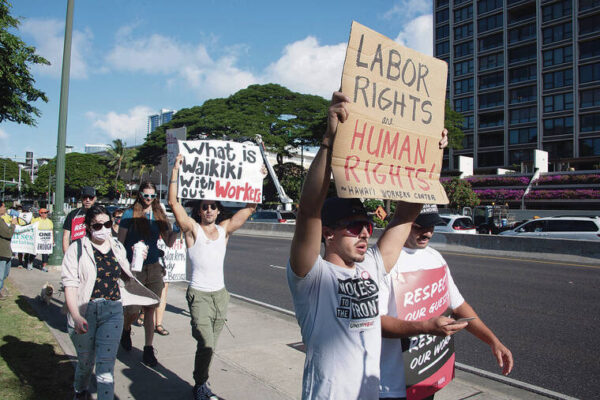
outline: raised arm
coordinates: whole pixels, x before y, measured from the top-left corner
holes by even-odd
[[[253,203],[246,203],[245,207],[236,212],[232,217],[221,222],[220,224],[226,231],[227,236],[229,236],[234,232],[239,229],[256,210],[257,204]]]
[[[168,204],[171,208],[177,223],[183,233],[186,234],[193,231],[194,225],[194,220],[189,216],[184,208],[177,199],[178,181],[178,173],[183,161],[183,155],[178,154],[173,167],[169,184]]]
[[[347,105],[351,100],[340,92],[334,92],[328,112],[327,129],[323,137],[321,145],[308,171],[301,194],[296,221],[296,227],[291,247],[290,264],[293,271],[297,276],[303,277],[310,271],[320,252],[322,231],[321,218],[321,208],[327,195],[331,177],[331,155],[338,122],[344,122],[348,117]]]
[[[422,207],[422,204],[410,203],[399,201],[396,205],[394,216],[379,239],[377,244],[381,253],[385,268],[388,273],[396,263],[406,240],[410,232],[412,223],[417,217]]]

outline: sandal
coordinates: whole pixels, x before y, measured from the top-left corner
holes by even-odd
[[[139,326],[143,326],[144,324],[144,314],[142,313],[141,312],[138,318],[137,317],[136,324]]]
[[[155,327],[155,332],[163,336],[166,336],[170,334],[170,332],[164,328],[161,324],[160,324]]]

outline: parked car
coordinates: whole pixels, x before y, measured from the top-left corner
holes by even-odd
[[[467,234],[476,234],[477,231],[470,217],[462,215],[446,214],[440,214],[440,218],[443,220],[434,227],[434,232],[456,233]]]
[[[545,217],[532,220],[524,223],[511,230],[501,232],[500,235],[509,236],[522,236],[546,238],[557,238],[587,240],[600,240],[600,217],[596,216],[556,216],[554,217]]]
[[[259,210],[252,214],[249,221],[258,222],[285,223],[288,224],[295,224],[296,219],[296,215],[291,211],[269,210]]]

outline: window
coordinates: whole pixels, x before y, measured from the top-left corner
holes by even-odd
[[[548,231],[553,232],[594,232],[598,231],[598,227],[596,225],[593,221],[578,220],[562,219],[551,219],[547,221],[548,223]]]
[[[458,58],[461,57],[471,55],[473,54],[473,41],[469,41],[464,43],[457,45],[454,46],[454,56]]]
[[[504,153],[501,151],[498,152],[478,153],[478,167],[485,167],[502,166],[504,163]]]
[[[442,9],[444,10],[437,11],[436,14],[436,24],[442,23],[448,21],[449,17],[449,10],[447,9]]]
[[[552,112],[568,110],[573,110],[573,93],[566,93],[564,94],[560,94],[549,96],[544,96],[543,100],[544,106],[544,112]]]
[[[600,39],[596,39],[584,42],[581,42],[579,46],[580,51],[579,58],[583,59],[600,56]]]
[[[509,164],[519,164],[522,162],[529,162],[533,160],[533,150],[531,149],[524,149],[520,150],[513,150],[509,151]]]
[[[579,11],[583,11],[589,9],[600,6],[600,1],[598,0],[579,0]]]
[[[513,145],[518,144],[531,143],[535,143],[537,140],[537,127],[528,127],[530,128],[511,129],[509,132],[509,144]]]
[[[586,83],[600,80],[600,63],[591,64],[579,67],[579,72],[580,76],[579,77],[580,83]]]
[[[454,102],[455,108],[454,106],[455,111],[460,112],[468,111],[473,110],[474,103],[472,95],[471,97],[468,97],[460,99],[455,99]]]
[[[470,115],[471,116],[464,116],[464,119],[462,124],[462,128],[465,130],[472,130],[474,126],[474,116]]]
[[[535,101],[537,98],[536,90],[536,86],[527,86],[529,87],[524,87],[513,89],[509,91],[509,99],[510,104],[515,104],[527,102],[531,101]]]
[[[457,6],[470,0],[455,0],[454,2],[454,6]]]
[[[543,44],[552,43],[571,38],[572,30],[572,26],[570,21],[550,27],[542,29]]]
[[[447,41],[446,41],[436,44],[436,55],[446,54],[449,53],[449,42]]]
[[[510,123],[513,124],[532,122],[535,122],[537,119],[537,107],[530,107],[526,108],[510,110]]]
[[[600,155],[600,138],[592,138],[580,140],[580,156],[596,156]]]
[[[568,69],[564,70],[558,71],[543,74],[543,89],[550,89],[568,86],[571,86],[573,82],[573,78],[572,69]]]
[[[535,3],[531,4],[527,4],[517,7],[513,8],[508,11],[508,25],[519,22],[535,18],[536,14],[536,7]],[[510,0],[509,0],[508,4],[511,4]]]
[[[503,131],[496,131],[498,132],[483,133],[479,135],[479,147],[484,147],[503,146],[504,142],[504,135]]]
[[[562,141],[558,142],[544,143],[543,149],[549,153],[549,159],[568,158],[573,157],[573,143],[570,139],[569,141]]]
[[[512,83],[522,82],[536,79],[536,73],[537,73],[535,64],[509,70],[509,82]]]
[[[473,35],[473,23],[469,23],[464,25],[457,27],[454,28],[454,39],[457,40],[463,39],[469,37]]]
[[[497,113],[479,114],[479,128],[485,128],[503,126],[504,122],[504,114],[501,112],[495,112]]]
[[[445,38],[449,36],[449,27],[448,25],[444,25],[442,26],[438,26],[436,29],[436,38],[437,40]]]
[[[478,15],[497,9],[501,8],[503,5],[503,1],[501,0],[481,0],[477,2]]]
[[[491,108],[492,107],[502,106],[504,103],[504,99],[503,92],[495,92],[479,95],[479,109]]]
[[[523,61],[534,59],[537,57],[536,44],[532,44],[524,46],[517,48],[509,50],[509,63],[513,63]]]
[[[543,51],[543,66],[546,67],[560,64],[570,62],[572,61],[572,46],[565,46],[567,47],[562,47],[554,49]]]
[[[502,71],[494,73],[480,76],[479,79],[479,89],[483,89],[501,86],[504,84],[504,75]]]
[[[566,134],[573,134],[573,116],[568,117],[564,117],[548,119],[544,119],[544,137],[549,136],[561,135]]]
[[[479,70],[482,71],[494,68],[504,66],[503,57],[503,53],[497,53],[499,54],[494,54],[486,56],[479,57]]]
[[[600,131],[600,113],[592,113],[594,114],[580,115],[580,132],[591,132]]]
[[[509,38],[509,43],[514,43],[528,39],[535,38],[536,34],[536,28],[535,24],[528,24],[523,26],[510,30],[508,34]]]
[[[454,64],[454,76],[459,76],[474,72],[473,71],[473,60],[470,60],[461,62]]]
[[[525,224],[518,228],[518,232],[526,232],[530,233],[535,232],[542,232],[547,231],[547,221],[545,220],[539,220],[537,221],[533,221]]]
[[[436,0],[436,7],[438,8],[446,6],[449,4],[449,0]]]
[[[600,31],[600,14],[596,14],[589,17],[583,18],[579,20],[579,34],[582,35],[588,34]]]
[[[474,88],[474,79],[472,78],[468,78],[466,79],[460,80],[454,82],[454,91],[455,95],[457,95],[465,93],[472,92]]]
[[[473,139],[473,135],[464,135],[462,143],[463,149],[473,149],[473,143],[474,145]],[[455,165],[458,165],[456,162]]]
[[[498,28],[503,26],[503,14],[497,14],[484,18],[480,19],[478,22],[478,33],[480,34],[493,29]]]
[[[484,51],[500,47],[502,47],[503,43],[503,33],[499,31],[499,33],[479,39],[478,41],[479,51]]]
[[[546,6],[542,7],[542,18],[543,22],[547,22],[552,20],[571,15],[571,0],[565,0]]]
[[[456,23],[470,19],[472,19],[473,12],[472,11],[472,5],[468,6],[454,11],[454,22]]]
[[[600,106],[600,87],[595,89],[585,90],[580,92],[580,107],[583,108],[589,107]]]

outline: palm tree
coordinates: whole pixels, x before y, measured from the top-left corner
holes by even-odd
[[[120,172],[125,158],[130,152],[125,148],[126,144],[120,139],[113,140],[111,147],[108,150],[109,157],[108,166],[113,169],[117,168],[116,171],[114,186],[116,192],[117,189],[117,184]]]

